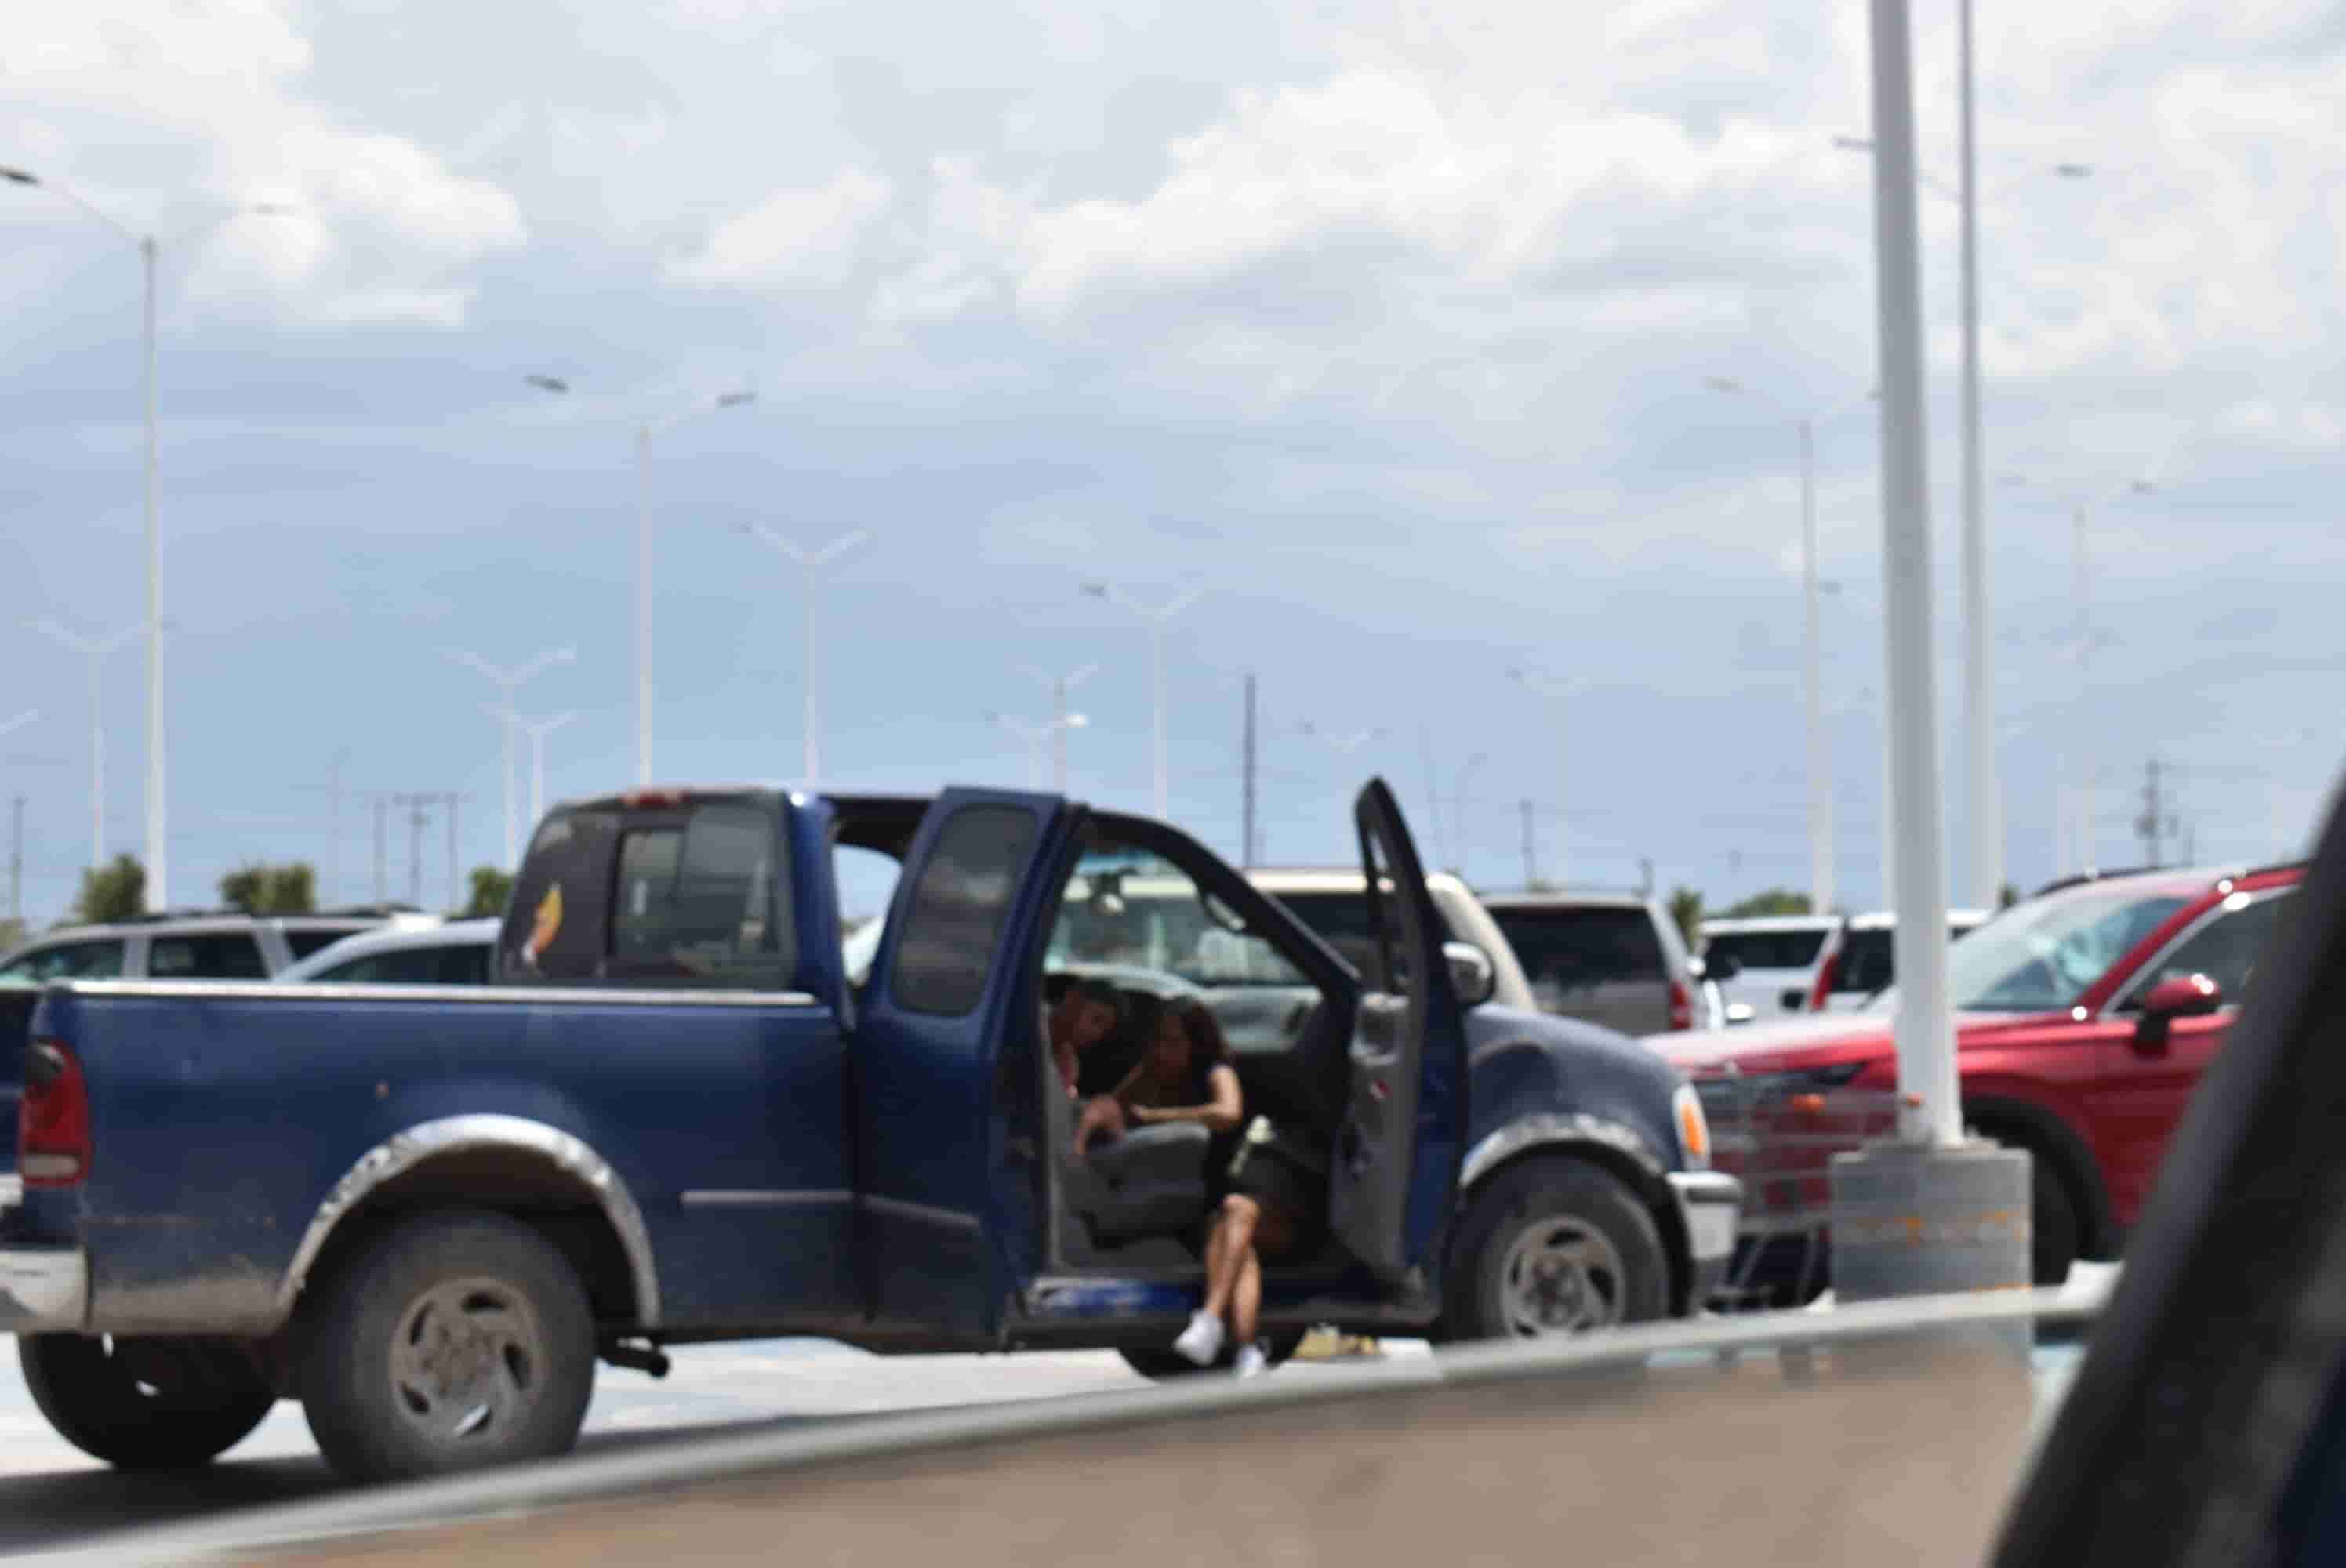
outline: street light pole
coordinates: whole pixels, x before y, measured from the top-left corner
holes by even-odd
[[[637,536],[634,608],[636,745],[637,783],[646,787],[652,782],[653,684],[652,665],[651,522],[648,473],[653,438],[699,414],[755,402],[755,391],[742,389],[716,395],[659,421],[640,424],[635,433],[635,463],[637,477]],[[528,385],[555,396],[567,395],[571,388],[566,379],[533,373],[524,378]]]
[[[546,651],[524,665],[509,670],[495,666],[473,652],[454,648],[444,650],[449,657],[475,670],[500,687],[500,703],[484,710],[499,719],[503,746],[504,796],[503,799],[504,854],[502,868],[509,871],[516,865],[518,855],[515,813],[516,789],[515,729],[519,722],[513,701],[521,685],[554,665],[570,662],[575,658],[576,647],[565,647]]]
[[[1962,361],[1962,508],[1961,569],[1963,603],[1968,856],[1966,876],[1971,904],[1984,911],[1995,909],[2004,877],[2003,803],[1996,759],[1987,556],[1984,516],[1977,283],[1977,246],[1972,0],[1959,0]]]
[[[146,887],[150,908],[168,908],[168,859],[164,706],[163,637],[159,545],[157,411],[157,273],[161,244],[157,235],[138,233],[64,185],[19,168],[0,167],[0,179],[25,187],[48,189],[131,241],[139,254],[142,276],[142,341],[144,424],[144,488],[148,664],[146,820]],[[214,228],[242,216],[286,216],[292,210],[280,204],[250,203],[238,206],[181,234],[176,243],[186,243]]]
[[[994,723],[1020,737],[1026,744],[1029,788],[1039,790],[1043,788],[1046,761],[1046,742],[1056,733],[1086,727],[1088,723],[1086,717],[1079,713],[1041,722],[1030,721],[998,713],[992,713],[987,716]]]
[[[1828,745],[1822,718],[1820,587],[1813,466],[1813,436],[1818,419],[1805,414],[1795,419],[1800,446],[1804,611],[1804,714],[1810,780],[1809,812],[1811,907],[1819,913],[1834,908],[1835,886],[1833,807]],[[1719,392],[1751,395],[1740,381],[1711,376],[1707,384]],[[1825,417],[1832,417],[1861,400],[1853,400]]]
[[[1875,244],[1881,363],[1886,705],[1896,830],[1894,962],[1899,982],[1896,1033],[1901,1133],[1907,1141],[1945,1150],[1961,1142],[1963,1132],[1948,977],[1944,874],[1940,850],[1942,810],[1937,767],[1932,575],[1908,0],[1872,0]]]
[[[818,673],[817,594],[820,570],[872,537],[868,530],[854,529],[811,554],[795,543],[762,524],[741,524],[740,530],[759,538],[785,555],[801,569],[805,576],[803,764],[804,785],[810,792],[820,788],[820,717]]]
[[[1081,585],[1083,593],[1117,604],[1147,622],[1151,636],[1153,680],[1154,771],[1154,814],[1160,821],[1169,818],[1169,781],[1165,638],[1168,624],[1199,597],[1198,591],[1188,592],[1153,608],[1132,599],[1109,583],[1088,582]]]
[[[1568,793],[1566,777],[1568,762],[1566,697],[1586,687],[1586,681],[1536,675],[1522,667],[1510,667],[1509,678],[1550,698],[1556,708],[1556,764],[1552,885],[1560,891],[1566,886],[1566,857],[1564,808]]]
[[[518,721],[528,735],[531,746],[530,820],[533,828],[543,820],[545,806],[545,742],[551,733],[575,720],[578,716],[574,710],[535,721],[522,719]]]
[[[1064,795],[1068,789],[1066,733],[1070,728],[1084,727],[1080,717],[1070,717],[1066,708],[1067,695],[1076,687],[1097,672],[1100,667],[1096,663],[1087,665],[1064,677],[1054,677],[1035,667],[1025,667],[1026,674],[1047,687],[1052,691],[1054,706],[1054,791]]]
[[[84,657],[87,664],[91,757],[91,813],[92,822],[91,867],[96,868],[104,865],[104,819],[105,807],[102,676],[105,658],[140,633],[138,628],[129,628],[101,637],[86,637],[73,632],[54,620],[44,618],[34,623],[35,629]]]

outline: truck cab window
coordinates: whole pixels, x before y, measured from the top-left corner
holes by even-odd
[[[629,825],[621,834],[610,933],[611,979],[669,980],[780,988],[790,983],[794,958],[792,929],[784,911],[778,825],[769,813],[754,806],[725,802]]]

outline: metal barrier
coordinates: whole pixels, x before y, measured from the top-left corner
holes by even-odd
[[[1765,1310],[1806,1305],[1831,1287],[1829,1237],[1832,1216],[1831,1160],[1896,1132],[1898,1109],[1895,1092],[1846,1087],[1856,1068],[1814,1073],[1741,1074],[1731,1065],[1692,1076],[1710,1130],[1713,1166],[1740,1179],[1745,1193],[1737,1247],[1726,1278],[1708,1304],[1716,1311]]]

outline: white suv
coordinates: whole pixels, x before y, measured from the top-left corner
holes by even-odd
[[[1841,924],[1841,917],[1831,914],[1712,919],[1701,922],[1706,974],[1719,985],[1729,1023],[1770,1020],[1808,1010],[1819,964]]]

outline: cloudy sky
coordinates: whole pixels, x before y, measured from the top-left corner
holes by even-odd
[[[1862,905],[1879,896],[1881,598],[1868,159],[1833,138],[1867,134],[1865,5],[1675,0],[1562,6],[1470,0],[923,5],[860,0],[297,4],[294,0],[89,0],[26,12],[0,36],[0,155],[163,240],[160,392],[174,902],[208,900],[222,870],[256,855],[337,865],[342,897],[372,892],[368,792],[458,790],[467,864],[501,853],[496,692],[446,648],[510,666],[566,643],[578,654],[523,689],[525,715],[579,714],[547,742],[550,790],[583,793],[632,778],[633,431],[749,386],[754,405],[683,419],[654,445],[658,774],[792,779],[801,770],[803,594],[752,524],[813,544],[871,529],[822,589],[825,782],[896,789],[1027,779],[1025,752],[989,713],[1041,718],[1051,697],[1025,669],[1102,667],[1075,695],[1072,789],[1096,801],[1145,808],[1151,780],[1148,639],[1137,620],[1077,591],[1100,575],[1148,600],[1203,590],[1169,633],[1173,815],[1235,853],[1243,677],[1261,685],[1263,847],[1280,861],[1340,859],[1346,796],[1372,768],[1401,782],[1428,846],[1492,885],[1522,879],[1524,808],[1542,875],[1737,892],[1806,879],[1795,418],[1814,414],[1841,891]],[[2001,741],[2014,881],[2054,874],[2057,758],[2093,768],[2101,860],[2136,859],[2128,821],[2154,755],[2201,858],[2262,857],[2308,829],[2335,772],[2345,399],[2336,315],[2346,21],[2319,0],[1985,5],[1978,26],[1986,432]],[[0,575],[11,602],[1,713],[40,711],[0,746],[0,791],[26,796],[25,906],[58,912],[90,848],[86,664],[19,620],[110,631],[142,616],[138,268],[131,245],[50,191],[0,186]],[[1954,556],[1954,129],[1953,4],[1917,9],[1945,751],[1958,758]],[[129,647],[105,667],[107,849],[141,846],[142,655]],[[2088,514],[2092,661],[2077,684],[2072,504]],[[439,829],[424,853],[426,900],[444,896]],[[1560,700],[1508,679],[1515,666],[1568,683]],[[393,839],[391,891],[408,891],[405,831]],[[207,226],[242,202],[297,209]],[[1967,805],[1949,769],[1950,841]]]

